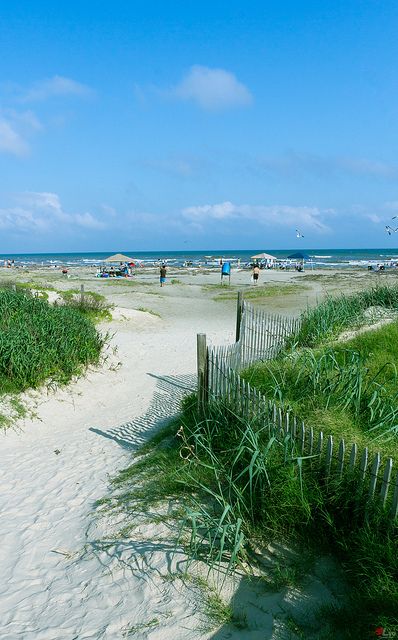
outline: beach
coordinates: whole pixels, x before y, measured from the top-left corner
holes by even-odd
[[[49,300],[56,299],[58,290],[79,289],[101,293],[113,306],[112,321],[100,324],[101,331],[108,332],[111,338],[101,365],[64,388],[31,391],[22,396],[28,414],[5,432],[0,432],[2,494],[0,500],[2,547],[0,553],[0,636],[8,640],[109,639],[129,636],[139,638],[188,638],[277,638],[277,613],[308,606],[309,592],[316,601],[334,602],[333,582],[324,563],[305,594],[275,593],[262,599],[254,591],[244,596],[252,609],[262,603],[269,613],[260,615],[261,628],[241,632],[227,629],[200,631],[201,612],[190,588],[167,580],[171,550],[165,530],[139,528],[132,539],[114,536],[120,525],[95,516],[95,501],[108,494],[110,478],[130,462],[137,447],[166,420],[177,413],[182,396],[195,388],[196,358],[196,333],[205,333],[209,343],[221,345],[235,341],[236,292],[243,291],[257,304],[273,313],[295,316],[328,293],[349,292],[379,281],[396,282],[396,271],[380,274],[359,270],[260,271],[258,292],[264,284],[268,292],[256,297],[250,270],[232,271],[231,286],[221,284],[219,271],[169,267],[165,287],[160,288],[158,268],[139,269],[131,279],[96,279],[94,267],[71,267],[66,278],[59,269],[38,266],[27,269],[0,269],[0,283],[29,282],[31,287],[51,287]]]

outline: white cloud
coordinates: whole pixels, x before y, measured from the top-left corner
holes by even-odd
[[[101,229],[106,227],[104,222],[95,218],[90,212],[82,213],[71,213],[64,211],[60,199],[58,195],[50,192],[25,192],[14,197],[14,202],[13,206],[0,209],[0,228],[5,229],[27,232],[49,232],[53,230],[61,231],[61,229],[70,228],[77,226],[92,229]]]
[[[383,218],[376,214],[367,214],[367,216],[366,217],[372,222],[376,224],[381,224],[379,223],[383,222]]]
[[[74,221],[80,226],[85,227],[91,229],[103,229],[106,225],[101,221],[96,218],[89,212],[85,212],[84,214],[74,214]]]
[[[21,96],[20,101],[23,102],[34,102],[47,100],[52,97],[67,96],[76,96],[85,97],[92,94],[92,90],[87,86],[72,79],[56,75],[52,77],[36,83]]]
[[[387,202],[384,204],[384,208],[389,211],[396,212],[398,211],[398,201],[389,201],[391,202]]]
[[[208,220],[254,221],[265,226],[290,226],[294,227],[298,226],[310,229],[315,230],[321,233],[327,232],[331,229],[322,221],[322,217],[326,216],[334,212],[331,210],[321,210],[317,207],[301,206],[275,205],[270,206],[262,205],[252,205],[246,204],[236,205],[231,202],[227,201],[222,203],[217,204],[197,206],[193,206],[183,209],[182,214],[186,219],[196,223],[202,223]]]
[[[202,108],[210,110],[219,110],[250,105],[253,100],[251,93],[242,83],[237,80],[236,76],[232,73],[223,69],[212,68],[196,65],[191,67],[188,73],[176,87],[172,91],[172,95],[182,100],[190,100],[196,103]]]
[[[0,115],[0,152],[7,153],[17,156],[23,156],[27,154],[29,150],[29,146],[27,143],[16,129],[15,125]]]
[[[361,177],[369,177],[379,179],[398,180],[398,165],[381,161],[355,157],[342,157],[324,156],[303,152],[290,151],[280,156],[259,158],[253,166],[258,171],[263,171],[286,176],[306,174],[319,176],[329,180],[331,175],[345,175]]]

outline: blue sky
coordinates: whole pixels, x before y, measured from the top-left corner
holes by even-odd
[[[379,247],[396,247],[398,236],[385,233],[385,225],[395,226],[398,209],[398,3],[387,0],[242,2],[104,1],[33,2],[4,0],[0,5],[0,253],[54,251],[244,249]],[[296,227],[305,237],[297,240]]]

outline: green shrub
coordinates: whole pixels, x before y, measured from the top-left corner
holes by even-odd
[[[2,289],[0,293],[0,393],[20,391],[32,387],[37,387],[45,381],[60,383],[66,383],[75,375],[80,374],[86,365],[98,362],[105,339],[100,336],[91,322],[76,310],[67,306],[51,306],[44,300],[33,297],[27,292]]]
[[[343,295],[336,297],[329,296],[314,308],[306,310],[301,317],[302,322],[298,331],[290,340],[288,346],[295,345],[305,347],[312,347],[318,345],[335,337],[346,328],[365,323],[364,311],[370,307],[380,306],[398,311],[398,285],[391,286],[387,285],[379,285],[370,289],[364,290],[349,296]]]
[[[95,292],[88,291],[84,291],[83,296],[80,290],[72,289],[73,290],[61,291],[60,295],[64,302],[67,306],[76,310],[94,321],[103,320],[111,320],[112,318],[110,311],[111,307],[104,296]]]

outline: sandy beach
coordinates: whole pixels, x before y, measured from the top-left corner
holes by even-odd
[[[167,285],[160,289],[157,270],[144,270],[128,280],[102,280],[94,277],[95,269],[72,268],[67,279],[57,270],[39,268],[32,270],[0,269],[0,283],[23,281],[62,290],[80,288],[101,293],[114,307],[112,321],[99,325],[112,336],[102,365],[65,388],[29,392],[22,398],[29,414],[1,434],[1,489],[0,506],[2,543],[0,553],[0,637],[5,640],[50,640],[140,638],[181,640],[194,638],[239,639],[289,638],[282,623],[295,610],[309,617],[312,606],[322,601],[333,602],[337,589],[329,559],[320,559],[314,574],[303,592],[260,594],[237,583],[229,586],[229,596],[236,587],[249,612],[249,626],[245,632],[230,628],[208,631],[201,628],[202,613],[193,589],[183,583],[167,581],[171,549],[167,542],[167,532],[141,527],[133,539],[111,538],[116,526],[94,516],[94,502],[109,492],[109,478],[131,461],[135,449],[167,418],[178,412],[181,397],[195,387],[196,333],[205,333],[211,343],[224,344],[234,341],[236,297],[237,290],[254,291],[249,271],[232,272],[231,287],[220,286],[219,271],[197,272],[187,269],[169,270]],[[329,292],[351,291],[378,280],[395,281],[396,273],[377,274],[364,271],[311,271],[301,272],[261,271],[259,287],[266,284],[272,294],[252,300],[272,312],[294,315]]]

